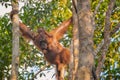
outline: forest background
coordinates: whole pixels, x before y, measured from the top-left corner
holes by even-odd
[[[67,19],[72,16],[72,13],[71,8],[72,2],[69,0],[64,0],[56,1],[58,0],[46,1],[42,0],[38,2],[37,2],[34,0],[30,0],[24,1],[21,0],[21,3],[24,3],[24,7],[23,5],[20,9],[19,16],[22,21],[22,22],[31,27],[31,29],[35,31],[40,27],[42,27],[49,31],[55,28],[59,24],[63,21]],[[54,68],[54,66],[47,66],[46,67],[47,63],[44,59],[42,53],[35,49],[35,47],[33,45],[29,44],[21,37],[20,38],[20,57],[19,74],[18,78],[24,80],[32,79],[38,71],[42,69],[44,70],[49,72],[50,69]],[[12,25],[9,17],[9,13],[8,13],[3,16],[0,16],[0,80],[4,80],[5,79],[9,80],[10,78],[11,70],[12,50]],[[102,67],[102,71],[100,75],[100,79],[103,80],[116,80],[120,79],[120,30],[118,27],[117,30],[115,33],[111,33],[110,43],[109,48],[106,54],[106,57],[104,63]],[[93,13],[95,12],[95,16],[94,14],[95,20],[95,23],[96,25],[94,33],[94,49],[98,49],[98,47],[103,41],[103,35],[105,23],[105,15],[110,1],[108,0],[91,0],[91,10]],[[113,8],[110,20],[111,22],[110,26],[110,30],[113,31],[120,22],[120,0],[116,0],[115,5]],[[72,39],[72,26],[70,26],[68,31],[67,33],[61,41],[61,45],[62,44],[67,47],[69,47]],[[97,68],[99,61],[99,57],[102,57],[101,48],[97,51],[97,55],[95,57],[95,65]],[[2,5],[6,7],[10,7],[10,2],[6,0],[0,2],[1,4]],[[43,72],[42,72],[37,75],[38,76],[40,77],[45,76],[46,78],[47,74]],[[51,80],[53,80],[52,77],[54,77],[54,73],[55,75],[54,71],[51,77]],[[67,80],[67,77],[69,72],[66,72],[66,80]],[[29,70],[28,68],[33,68],[33,70]],[[97,7],[98,9],[96,13],[95,11],[96,11]],[[2,10],[1,7],[0,10]],[[44,69],[42,68],[45,67]]]

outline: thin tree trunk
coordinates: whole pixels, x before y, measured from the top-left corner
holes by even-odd
[[[73,6],[72,13],[73,11],[73,66],[74,64],[72,71],[72,78],[69,79],[71,80],[75,80],[75,76],[77,71],[78,66],[79,54],[79,32],[78,21],[77,8],[77,1],[76,0],[72,0]]]
[[[110,19],[112,11],[114,6],[115,0],[110,0],[110,1],[107,12],[106,13],[105,23],[104,34],[104,43],[102,47],[101,52],[102,53],[98,61],[99,62],[96,70],[97,78],[100,79],[100,74],[102,70],[102,67],[104,63],[106,56],[106,54],[108,50],[110,43],[110,23],[111,25]]]
[[[14,14],[12,18],[12,25],[13,23],[12,32],[12,65],[11,76],[11,80],[18,80],[17,77],[18,77],[18,73],[19,61],[19,19],[18,14]],[[18,11],[18,0],[12,0],[12,10],[15,11],[15,10]]]
[[[93,18],[90,6],[90,0],[77,0],[77,6],[78,10],[77,12],[79,24],[80,32],[79,37],[80,35],[80,50],[79,59],[79,63],[77,72],[75,80],[94,80],[93,77],[92,73],[93,71],[94,63],[94,59],[93,52],[94,54],[93,45],[93,37],[94,31]]]
[[[74,67],[73,62],[73,40],[71,40],[70,50],[71,56],[71,60],[69,64],[69,67],[68,72],[69,72],[68,76],[68,80],[72,80],[72,72],[71,72],[73,69],[73,65]]]

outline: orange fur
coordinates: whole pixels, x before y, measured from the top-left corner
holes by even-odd
[[[42,28],[38,29],[38,32],[36,36],[35,33],[34,33],[26,26],[22,23],[20,21],[20,30],[23,36],[28,39],[32,40],[37,48],[42,51],[46,59],[49,63],[54,64],[56,65],[57,75],[58,80],[63,80],[64,78],[64,69],[67,64],[69,64],[71,55],[69,49],[66,48],[62,46],[59,42],[59,41],[63,36],[63,35],[67,30],[68,27],[71,23],[71,17],[70,19],[65,21],[58,27],[50,32],[47,32],[43,29]]]
[[[26,25],[21,22],[19,22],[19,27],[23,37],[27,39],[27,40],[31,40],[33,41],[35,46],[41,51],[42,51],[46,59],[49,63],[54,64],[56,65],[57,77],[58,80],[64,80],[64,69],[67,64],[69,64],[71,56],[69,49],[63,47],[59,42],[59,41],[63,36],[66,31],[67,31],[68,27],[71,23],[72,22],[72,18],[69,19],[65,21],[58,27],[50,32],[47,32],[43,29],[42,28],[38,29],[37,36],[36,33],[32,32]],[[12,21],[13,19],[13,15],[18,13],[18,11],[16,10],[14,10],[12,11],[10,17]]]

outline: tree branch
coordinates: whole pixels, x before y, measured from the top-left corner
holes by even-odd
[[[18,75],[19,63],[19,17],[17,12],[16,14],[14,14],[11,20],[12,20],[12,26],[13,24],[12,31],[12,62],[11,75],[11,79],[9,80],[17,80],[18,79]],[[12,7],[12,11],[16,11],[14,10],[19,11],[18,0],[12,0],[11,3]]]
[[[101,42],[101,44],[100,42],[94,52],[95,57],[96,56],[103,46],[104,44],[104,38]]]
[[[110,36],[111,36],[117,31],[120,29],[120,23],[118,23],[116,27],[111,31]]]
[[[96,15],[101,3],[104,1],[102,0],[100,0],[94,11],[93,15]]]
[[[73,3],[72,13],[73,11],[73,46],[72,44],[73,50],[73,65],[75,65],[71,67],[73,68],[71,74],[72,74],[72,78],[68,80],[74,80],[75,79],[78,66],[79,56],[79,29],[78,24],[79,24],[78,20],[77,9],[77,1],[75,0],[71,0],[73,1],[72,5]]]
[[[101,3],[104,1],[102,0],[100,0],[98,4],[95,9],[94,13],[93,14],[93,23],[94,29],[96,27],[96,23],[94,22],[95,20],[95,15],[96,15]]]
[[[69,75],[68,76],[68,80],[72,80],[72,72],[70,71],[72,71],[74,66],[73,61],[73,38],[71,41],[70,50],[71,56],[71,60],[69,64],[69,70],[68,68]]]
[[[35,79],[37,75],[44,70],[45,70],[46,67],[51,66],[48,64],[46,65],[42,68],[33,76],[32,80],[34,80],[34,77]]]
[[[110,0],[110,5],[109,3],[108,9],[106,13],[105,23],[104,36],[104,44],[101,50],[101,54],[102,53],[99,59],[98,58],[98,62],[99,62],[96,70],[97,78],[99,79],[100,78],[100,74],[102,70],[102,67],[106,57],[106,54],[108,50],[110,42],[110,19],[112,11],[114,6],[115,0]]]
[[[99,44],[94,52],[95,57],[96,56],[103,46],[104,44],[104,39],[103,39],[100,44]],[[115,33],[120,29],[120,23],[118,23],[116,27],[110,32],[110,36],[111,36]]]

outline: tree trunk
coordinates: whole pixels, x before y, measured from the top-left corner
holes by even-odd
[[[99,62],[97,67],[96,70],[97,78],[100,79],[100,73],[102,72],[102,68],[105,60],[106,59],[106,55],[110,44],[110,23],[111,25],[110,19],[114,5],[116,0],[110,0],[110,1],[107,12],[106,13],[105,23],[104,34],[104,43],[101,49],[101,53],[102,53],[99,59],[98,58],[98,62]]]
[[[18,73],[19,61],[19,18],[17,13],[13,15],[12,20],[13,27],[12,28],[12,65],[11,76],[11,80],[18,80],[17,77],[18,77]],[[12,0],[12,8],[13,12],[14,10],[18,11],[19,7],[18,9],[18,0]]]
[[[77,5],[76,7],[77,4],[77,1],[76,0],[72,0],[73,4],[72,13],[73,11],[73,44],[72,42],[73,46],[73,65],[75,65],[71,68],[74,68],[72,70],[72,74],[71,72],[72,76],[69,80],[74,80],[75,78],[76,72],[78,67],[79,53],[79,32],[78,21],[78,17],[76,9]]]
[[[94,80],[93,77],[92,73],[93,71],[94,63],[94,59],[93,52],[94,54],[93,45],[93,39],[94,29],[93,22],[93,18],[90,6],[90,0],[79,0],[77,1],[77,5],[76,9],[77,7],[77,12],[79,24],[80,34],[79,33],[80,39],[80,50],[79,59],[79,63],[77,72],[75,80]]]

